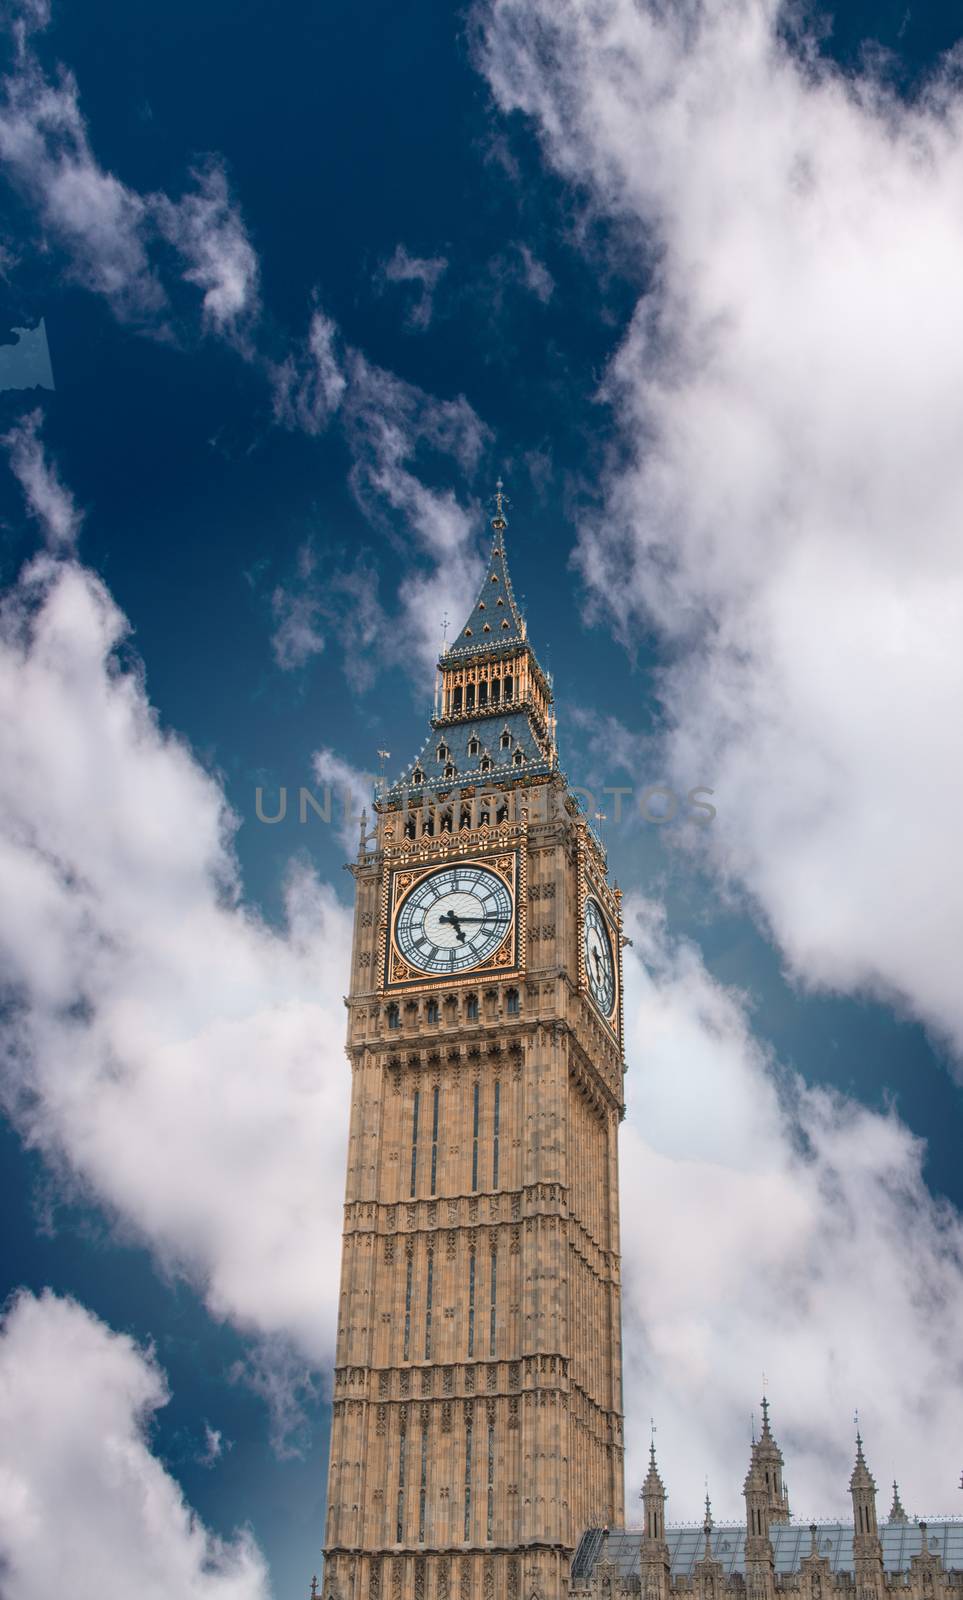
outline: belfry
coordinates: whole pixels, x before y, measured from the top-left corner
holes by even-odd
[[[499,484],[489,565],[473,611],[439,661],[434,714],[424,747],[393,786],[381,789],[353,871],[356,891],[347,1037],[352,1087],[323,1584],[324,1600],[548,1600],[567,1591],[572,1554],[584,1529],[624,1522],[617,1133],[623,1104],[620,896],[608,883],[604,849],[558,768],[551,682],[538,663],[513,593],[504,549],[507,523]]]

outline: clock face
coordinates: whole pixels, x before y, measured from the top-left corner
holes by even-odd
[[[611,943],[606,922],[597,901],[590,897],[586,900],[584,915],[584,954],[586,974],[590,991],[600,1011],[607,1017],[611,1016],[615,1001],[615,974]]]
[[[404,899],[395,919],[395,937],[398,950],[412,967],[429,974],[441,975],[459,973],[484,961],[497,950],[512,925],[513,899],[505,882],[493,872],[475,863],[446,866],[422,878]]]

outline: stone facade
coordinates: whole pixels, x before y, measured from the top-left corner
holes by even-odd
[[[426,748],[398,782],[376,800],[374,834],[363,824],[358,860],[347,1038],[352,1087],[323,1586],[325,1600],[546,1600],[567,1590],[571,1557],[584,1527],[623,1519],[623,1472],[617,1136],[622,1107],[620,896],[607,883],[604,852],[557,768],[550,686],[531,649],[508,582],[500,501],[489,571],[468,625],[440,662],[436,712]],[[417,945],[403,942],[403,910],[432,882],[446,888],[432,915],[421,911]],[[500,885],[512,911],[499,917],[465,897],[477,877]],[[465,942],[490,916],[496,948],[472,966]],[[603,944],[585,942],[587,898]]]

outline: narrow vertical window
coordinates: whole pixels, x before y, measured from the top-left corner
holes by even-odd
[[[496,1353],[496,1307],[497,1285],[497,1251],[492,1250],[490,1258],[490,1356],[494,1357]]]
[[[507,1003],[507,1013],[510,1015],[518,1015],[520,1011],[520,1004],[519,993],[517,989],[512,988],[507,991],[506,999]]]
[[[466,1006],[466,1012],[467,1020],[472,1021],[477,1021],[479,1013],[478,1008],[478,1000],[476,995],[471,995],[467,997]]]
[[[413,1100],[413,1111],[410,1174],[410,1196],[414,1196],[416,1192],[418,1124],[419,1116],[420,1091],[415,1090]]]
[[[428,1422],[424,1419],[422,1428],[421,1443],[421,1457],[419,1507],[419,1530],[418,1537],[419,1543],[424,1543],[425,1537],[425,1527],[427,1484],[428,1445]]]
[[[437,1150],[439,1115],[439,1087],[435,1086],[433,1090],[431,1159],[431,1185],[430,1189],[431,1195],[435,1195],[436,1189],[437,1161]]]
[[[492,1540],[493,1534],[494,1488],[495,1428],[491,1419],[488,1424],[487,1437],[487,1524],[486,1537],[488,1541]]]
[[[409,1254],[407,1261],[406,1278],[405,1311],[403,1351],[403,1360],[408,1362],[410,1353],[410,1332],[413,1260]]]
[[[431,1355],[432,1308],[433,1298],[433,1251],[429,1251],[427,1268],[426,1305],[425,1343],[425,1360],[429,1360]]]
[[[468,1325],[468,1356],[472,1357],[474,1352],[475,1300],[476,1259],[475,1251],[471,1250],[469,1258],[469,1302]]]
[[[500,1123],[500,1083],[496,1081],[494,1087],[493,1136],[492,1181],[492,1187],[497,1189],[499,1181],[499,1145]]]
[[[479,1103],[480,1087],[477,1081],[473,1085],[472,1100],[472,1169],[471,1188],[473,1192],[477,1190],[478,1184],[478,1143],[479,1121]]]
[[[467,1415],[466,1419],[465,1446],[464,1486],[465,1494],[464,1521],[464,1538],[467,1543],[471,1537],[471,1507],[473,1431],[471,1415]]]
[[[399,1453],[399,1470],[396,1521],[396,1542],[401,1543],[404,1537],[404,1508],[407,1436],[405,1427],[403,1422],[400,1434]]]

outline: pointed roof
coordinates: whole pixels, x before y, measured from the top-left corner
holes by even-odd
[[[655,1495],[665,1496],[664,1485],[659,1474],[656,1462],[654,1439],[650,1442],[650,1458],[648,1471],[641,1491],[643,1498]]]
[[[502,646],[516,646],[526,641],[526,627],[514,597],[505,552],[506,519],[504,515],[502,485],[499,478],[496,493],[496,514],[492,521],[493,541],[485,578],[474,606],[460,633],[441,658],[443,664],[449,662],[453,656],[460,657]]]
[[[898,1485],[895,1479],[893,1485],[893,1502],[887,1519],[890,1524],[906,1524],[909,1520],[900,1500]]]
[[[875,1492],[876,1485],[864,1459],[861,1436],[857,1430],[856,1439],[856,1445],[857,1449],[855,1465],[850,1480],[850,1490],[865,1489]]]

